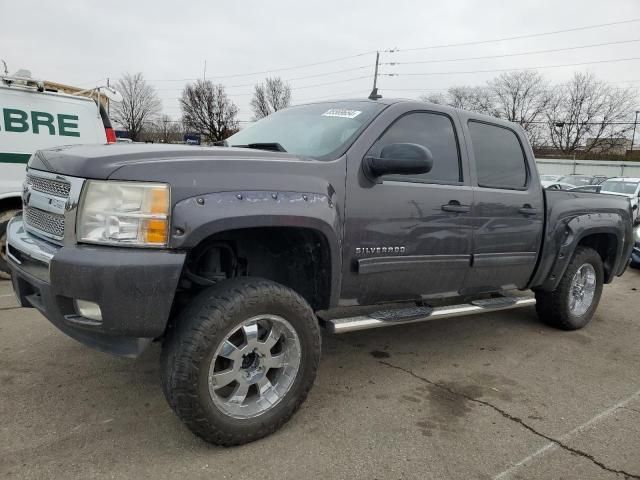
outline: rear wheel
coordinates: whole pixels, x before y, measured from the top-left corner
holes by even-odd
[[[578,247],[569,265],[556,289],[552,292],[536,291],[536,307],[538,315],[544,322],[552,326],[566,330],[580,329],[589,323],[598,305],[603,288],[604,274],[601,256],[595,250],[585,247]]]
[[[176,328],[169,332],[163,348],[162,359],[163,388],[168,402],[179,417],[192,431],[207,441],[221,445],[238,445],[261,438],[277,430],[294,414],[306,397],[314,381],[320,357],[320,335],[318,323],[309,305],[294,291],[276,283],[261,279],[246,278],[226,281],[201,293],[176,321]]]
[[[0,272],[7,274],[11,273],[7,262],[6,241],[6,233],[8,222],[21,210],[17,209],[9,209],[11,210],[6,210],[0,213]]]

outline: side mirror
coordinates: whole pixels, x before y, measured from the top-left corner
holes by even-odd
[[[433,157],[429,149],[421,145],[408,143],[397,143],[384,146],[380,153],[380,157],[365,157],[363,164],[364,170],[367,177],[374,179],[383,175],[394,174],[404,175],[428,173],[432,168],[433,164]]]

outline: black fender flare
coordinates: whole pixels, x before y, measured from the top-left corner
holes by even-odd
[[[325,194],[306,192],[272,191],[228,191],[195,196],[178,202],[173,209],[171,222],[172,228],[169,241],[169,247],[181,250],[188,250],[195,247],[202,241],[212,235],[226,231],[246,228],[265,227],[282,227],[305,228],[317,231],[324,236],[330,249],[331,269],[331,282],[330,305],[337,305],[341,287],[343,223],[341,210],[332,198]]]
[[[630,254],[630,247],[625,240],[628,227],[626,219],[616,213],[588,213],[574,216],[558,223],[556,228],[547,238],[552,240],[546,243],[538,270],[532,283],[532,288],[537,289],[551,291],[556,288],[567,268],[575,250],[582,240],[591,235],[598,234],[606,234],[614,236],[617,242],[615,255],[610,264],[605,264],[605,283],[610,283],[615,276],[623,272]]]

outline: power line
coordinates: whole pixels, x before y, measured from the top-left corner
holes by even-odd
[[[421,47],[405,48],[396,48],[384,50],[387,53],[415,51],[484,44],[538,37],[605,27],[639,22],[640,18],[635,18],[627,20],[583,26],[566,29],[522,35],[492,39],[434,45]],[[216,79],[233,78],[273,73],[305,68],[337,62],[349,59],[356,58],[376,53],[375,49],[351,55],[333,58],[322,61],[272,69],[259,71],[210,76],[206,78],[211,79]],[[180,82],[198,80],[199,78],[192,77],[192,78],[166,79],[151,79],[148,81],[159,82]]]
[[[452,86],[440,88],[385,88],[384,91],[416,91],[420,92],[425,91],[447,91],[452,88],[461,87],[461,88],[469,86],[467,85],[452,85]],[[609,81],[605,82],[614,84],[621,83],[640,83],[640,79],[635,79],[633,80],[627,80]],[[558,83],[553,86],[565,86],[570,85],[570,83]]]
[[[104,80],[108,79],[105,77],[102,78],[90,81],[82,82],[80,82],[76,85],[80,86],[91,85],[96,85]]]
[[[445,48],[464,46],[476,45],[492,43],[538,37],[585,30],[632,23],[639,22],[640,18],[634,18],[634,19],[605,23],[552,31],[507,37],[485,40],[454,43],[402,49],[396,48],[385,50],[385,52],[389,53],[425,50]]]
[[[594,64],[611,63],[629,61],[640,60],[640,57],[631,57],[629,58],[604,60],[585,62],[574,63],[527,67],[510,68],[481,70],[461,71],[432,72],[416,73],[411,72],[397,73],[382,73],[379,75],[392,77],[395,76],[420,76],[443,75],[468,74],[481,73],[504,72],[510,71],[529,70],[564,67],[571,66],[577,66]]]
[[[369,76],[359,76],[335,81],[303,86],[297,87],[291,87],[292,92],[293,91],[324,86],[337,84],[341,83],[345,83],[361,79],[370,78]],[[253,92],[244,92],[242,93],[231,93],[227,96],[249,96],[253,95]],[[164,100],[180,100],[180,97],[172,97],[170,98],[164,98]]]
[[[252,72],[232,74],[212,76],[206,77],[209,79],[214,79],[231,78],[256,75],[287,71],[332,63],[354,58],[365,56],[377,52],[373,50],[352,55],[335,58],[323,61],[286,67],[275,69]],[[183,78],[181,79],[162,79],[148,80],[151,81],[159,82],[188,81],[192,81],[200,78]]]
[[[283,81],[295,81],[304,79],[321,77],[340,73],[344,73],[354,71],[371,68],[371,65],[364,65],[360,66],[347,69],[339,70],[334,71],[325,73],[309,75],[305,76],[288,78],[289,79],[283,79]],[[253,84],[247,84],[250,85],[255,85]],[[246,86],[248,85],[243,85]]]
[[[492,43],[528,38],[532,38],[562,33],[579,31],[638,22],[640,18],[633,19],[571,28],[560,30],[522,35],[486,40],[480,40],[420,47],[399,49],[399,48],[388,49],[384,51],[388,53],[403,52],[444,48]],[[364,51],[356,54],[333,58],[321,61],[259,71],[208,76],[207,79],[219,79],[243,77],[294,70],[317,66],[365,56],[375,53],[375,50]],[[150,82],[184,82],[198,80],[201,78],[192,78],[156,79],[149,79]],[[312,78],[331,74],[327,73],[294,78],[297,79]],[[251,86],[254,84],[229,85],[228,88]],[[357,70],[368,67],[364,66],[345,70],[343,71]],[[505,55],[506,56],[515,56],[521,54]],[[430,62],[415,62],[418,63],[432,63]],[[453,59],[449,61],[458,61],[458,59]],[[498,58],[496,57],[485,57],[488,58]],[[587,48],[585,47],[575,47],[578,48]]]
[[[323,73],[304,76],[291,78],[287,79],[283,79],[283,81],[287,82],[320,77],[349,72],[370,68],[370,65],[363,65],[363,66]],[[251,86],[255,86],[257,84],[255,82],[253,83],[230,85],[224,87],[226,88],[235,88]],[[172,88],[167,88],[155,89],[158,91],[171,91],[182,90],[184,87],[174,87]]]
[[[629,43],[640,42],[640,39],[617,41],[569,47],[522,52],[506,54],[500,54],[483,56],[455,58],[449,59],[416,61],[400,62],[390,62],[384,63],[381,65],[401,65],[418,64],[439,63],[463,61],[489,59],[511,57],[555,52],[566,51],[612,45],[626,44]]]
[[[334,98],[345,97],[351,95],[364,94],[362,95],[366,96],[366,92],[362,90],[358,90],[360,91],[345,92],[322,96],[321,97],[317,97],[298,99],[294,99],[298,102],[304,102],[318,100],[329,99]]]

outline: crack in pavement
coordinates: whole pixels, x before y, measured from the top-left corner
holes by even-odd
[[[617,475],[621,475],[628,479],[636,479],[640,480],[640,475],[630,473],[623,470],[618,470],[607,466],[592,455],[579,449],[570,446],[562,441],[549,436],[540,432],[520,418],[513,415],[487,401],[475,398],[428,379],[417,374],[409,369],[395,365],[383,360],[378,360],[379,363],[388,367],[402,371],[421,381],[454,395],[462,397],[472,402],[491,408],[505,418],[518,424],[532,433],[556,445],[567,452],[580,456],[589,460],[594,464],[606,471]]]

